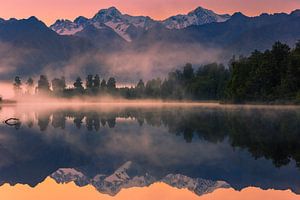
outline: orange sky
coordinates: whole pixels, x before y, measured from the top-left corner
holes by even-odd
[[[58,18],[64,18],[73,19],[79,15],[82,15],[87,17],[91,17],[100,9],[115,6],[124,13],[135,15],[148,15],[156,19],[163,19],[171,15],[179,13],[185,13],[199,6],[214,10],[218,13],[227,13],[232,14],[233,12],[240,11],[248,15],[257,15],[263,12],[273,13],[276,12],[290,12],[290,11],[300,7],[300,0],[0,0],[0,17],[7,19],[12,17],[19,18],[26,18],[33,15],[36,16],[48,24],[53,23]]]
[[[38,199],[46,200],[62,199],[82,200],[84,199],[93,200],[152,200],[156,199],[163,200],[180,200],[184,199],[193,200],[258,200],[262,199],[265,200],[300,200],[300,196],[295,194],[288,190],[284,191],[276,190],[262,190],[258,188],[251,188],[251,187],[244,189],[240,192],[232,189],[218,189],[212,193],[201,196],[200,197],[191,192],[186,189],[177,189],[162,183],[155,183],[149,187],[124,189],[114,197],[99,193],[92,186],[78,187],[73,183],[65,184],[56,184],[53,179],[48,178],[48,179],[33,189],[28,186],[18,185],[13,187],[6,184],[0,187],[0,192],[1,200],[40,200]]]

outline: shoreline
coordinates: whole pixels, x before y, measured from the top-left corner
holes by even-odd
[[[18,106],[53,106],[57,107],[64,106],[117,106],[140,107],[147,106],[145,107],[162,106],[197,107],[225,108],[286,108],[300,108],[300,104],[293,102],[251,102],[237,103],[225,102],[216,100],[200,101],[193,101],[189,100],[183,101],[170,100],[170,101],[165,100],[141,99],[137,100],[129,99],[105,100],[95,101],[97,100],[91,101],[81,101],[77,99],[71,100],[65,99],[61,100],[39,101],[23,101],[23,102],[7,99],[5,99],[0,102],[0,106]]]

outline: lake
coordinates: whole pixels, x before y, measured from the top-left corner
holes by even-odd
[[[31,199],[43,194],[44,190],[48,189],[47,197],[55,196],[55,191],[63,190],[64,194],[75,199],[81,196],[91,199],[124,199],[130,195],[131,199],[154,199],[149,194],[158,194],[161,199],[179,198],[192,199],[226,199],[239,199],[252,196],[267,199],[299,199],[300,189],[300,107],[288,106],[230,106],[214,104],[150,104],[59,104],[37,104],[2,105],[0,111],[0,196],[14,200],[19,196]],[[3,122],[10,118],[17,118],[8,124]]]

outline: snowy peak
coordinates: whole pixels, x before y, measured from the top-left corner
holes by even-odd
[[[205,15],[212,15],[216,14],[212,11],[207,9],[205,9],[201,7],[197,7],[196,9],[188,13],[188,15],[200,15],[198,16]]]
[[[108,194],[114,196],[123,189],[127,188],[136,187],[141,187],[148,186],[155,182],[155,178],[151,176],[147,173],[137,172],[139,170],[133,169],[135,168],[130,161],[128,161],[120,167],[113,173],[108,175],[106,174],[98,174],[93,177],[89,178],[82,173],[74,169],[60,169],[52,174],[51,177],[58,183],[66,183],[73,182],[79,186],[83,186],[89,184],[93,186],[100,192],[104,194]],[[134,173],[130,171],[131,169]]]
[[[118,10],[114,7],[110,7],[110,8],[101,10],[91,19],[91,23],[103,23],[114,30],[118,35],[128,42],[131,42],[132,40],[131,34],[129,30],[130,27],[140,28],[145,30],[149,28],[153,22],[153,21],[150,17],[138,16],[132,16],[124,14],[124,15]]]
[[[223,22],[229,19],[231,15],[224,14],[226,15],[219,15],[210,10],[202,8],[203,7],[199,7],[194,10],[190,12],[186,15],[179,15],[173,16],[161,22],[165,25],[166,28],[173,29],[182,29],[192,25],[201,25],[216,22]]]
[[[55,181],[58,183],[64,183],[75,182],[76,185],[80,186],[84,186],[89,184],[89,180],[80,172],[75,170],[76,169],[63,168],[58,170],[55,173]]]
[[[229,19],[230,17],[230,15],[228,14],[224,14],[220,15],[215,13],[211,10],[205,9],[201,7],[196,8],[193,12],[192,10],[191,12],[187,14],[192,16],[195,15],[200,18],[204,18],[203,19],[207,16],[208,19],[209,17],[212,21],[213,22],[223,22]],[[209,23],[211,23],[210,21]]]
[[[99,192],[113,196],[115,195],[123,189],[127,188],[138,187],[145,187],[157,182],[162,182],[174,187],[181,189],[184,188],[188,189],[198,195],[201,195],[212,192],[216,189],[221,188],[228,188],[231,186],[229,184],[223,181],[215,181],[198,178],[192,178],[179,174],[169,174],[162,178],[156,177],[141,169],[136,165],[129,161],[125,163],[111,174],[97,174],[93,177],[87,177],[84,173],[74,169],[60,169],[52,174],[51,177],[58,183],[66,183],[73,182],[79,186],[84,186],[89,184],[96,188]]]
[[[119,10],[114,7],[111,7],[107,9],[101,9],[92,19],[92,20],[97,21],[101,21],[103,23],[110,21],[117,21],[121,20],[122,16],[122,14]]]
[[[78,17],[74,20],[74,22],[75,24],[82,25],[82,26],[87,24],[87,23],[89,19],[85,17],[81,16],[80,16]]]
[[[103,9],[99,10],[99,12],[94,16],[101,15],[116,16],[120,16],[123,14],[115,7],[110,7],[106,9]]]
[[[219,188],[230,188],[229,184],[223,181],[214,181],[205,179],[197,178],[192,178],[179,174],[170,174],[161,180],[161,181],[173,187],[175,187],[179,189],[185,188],[195,193],[200,196],[204,194],[210,193]]]
[[[69,20],[65,20],[61,19],[63,20],[57,20],[54,24],[49,27],[56,32],[61,35],[73,35],[82,30],[83,30],[83,25],[79,24],[81,23],[76,23]]]
[[[61,35],[73,35],[83,30],[91,25],[97,28],[102,29],[105,25],[110,28],[114,30],[119,36],[128,42],[132,41],[131,34],[128,29],[131,27],[146,29],[150,26],[153,21],[150,17],[137,17],[128,15],[124,15],[118,10],[114,6],[109,8],[100,10],[93,18],[89,19],[81,16],[75,19],[73,22],[69,20],[57,20],[50,28],[56,32]]]
[[[221,22],[225,21],[231,17],[228,15],[220,15],[216,14],[212,11],[199,7],[186,15],[179,15],[171,17],[163,21],[156,21],[147,16],[133,16],[126,14],[122,14],[116,7],[111,7],[106,9],[101,9],[93,18],[89,19],[81,16],[77,18],[73,21],[67,20],[57,20],[50,28],[55,31],[59,34],[64,35],[73,35],[85,29],[89,25],[93,25],[98,28],[99,24],[104,24],[111,28],[122,38],[128,42],[133,41],[133,36],[138,34],[139,31],[147,30],[152,27],[156,24],[161,24],[167,28],[172,29],[180,29],[185,28],[192,25],[200,25],[208,23],[217,22]]]

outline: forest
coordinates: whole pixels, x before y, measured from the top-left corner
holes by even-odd
[[[120,97],[128,99],[155,99],[178,100],[216,100],[224,102],[236,103],[255,102],[279,102],[300,103],[300,40],[293,49],[287,45],[280,42],[276,42],[271,49],[263,52],[255,50],[248,57],[240,56],[236,59],[235,55],[229,62],[227,68],[222,64],[216,63],[212,63],[200,66],[196,68],[189,63],[179,69],[170,72],[165,79],[157,78],[146,81],[140,80],[135,86],[129,87],[117,87],[117,83],[115,78],[111,77],[107,80],[101,79],[99,75],[88,75],[84,81],[80,76],[74,82],[72,87],[67,87],[65,77],[55,78],[50,82],[46,75],[41,75],[37,83],[30,77],[25,83],[26,90],[24,94],[22,87],[23,85],[20,76],[16,76],[13,83],[15,93],[17,98],[23,95],[47,95],[66,98],[73,97],[83,97],[107,95]]]

